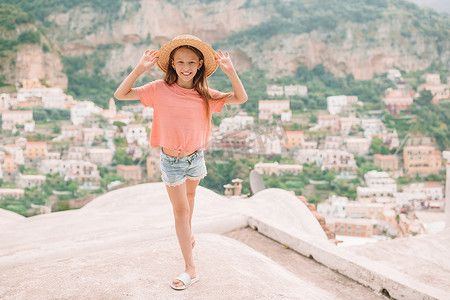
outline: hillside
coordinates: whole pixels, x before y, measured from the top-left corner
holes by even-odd
[[[450,15],[450,2],[446,0],[407,0],[414,3],[422,7],[427,7],[441,13],[445,13],[449,15]]]
[[[156,48],[178,34],[189,33],[196,35],[217,47],[229,49],[239,72],[260,69],[270,78],[292,75],[301,65],[310,68],[322,64],[326,69],[339,76],[351,74],[357,79],[368,79],[393,67],[408,71],[424,69],[434,62],[448,69],[450,62],[450,20],[445,16],[404,1],[383,0],[363,2],[322,0],[318,1],[255,1],[249,0],[213,1],[209,0],[167,1],[156,0],[152,1],[79,1],[75,4],[66,0],[54,1],[51,6],[44,0],[29,1],[7,0],[0,7],[0,42],[1,84],[11,84],[23,78],[36,77],[50,85],[66,88],[74,81],[90,76],[99,76],[94,83],[101,79],[119,81],[137,62],[141,53],[148,48]],[[159,76],[158,70],[146,74],[150,76]]]

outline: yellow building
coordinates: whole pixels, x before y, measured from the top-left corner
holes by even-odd
[[[283,142],[283,146],[290,149],[294,147],[298,147],[303,144],[304,140],[304,135],[303,131],[285,131],[285,138]]]
[[[373,225],[371,220],[365,219],[338,218],[328,218],[326,219],[328,226],[328,228],[337,235],[342,235],[360,237],[364,237],[369,238],[373,236]]]
[[[416,146],[406,146],[403,151],[404,159],[405,170],[407,174],[414,174],[425,175],[434,174],[438,173],[442,166],[442,161],[441,152],[437,150],[432,146],[426,145],[420,145]]]
[[[47,142],[37,141],[29,141],[26,143],[25,156],[26,157],[33,160],[33,159],[40,158],[45,158],[47,154]]]
[[[14,157],[10,155],[5,155],[4,160],[2,167],[4,172],[8,172],[10,174],[16,171],[17,169],[17,165],[14,160]]]

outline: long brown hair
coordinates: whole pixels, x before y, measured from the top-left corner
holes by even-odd
[[[226,93],[225,97],[216,95],[211,95],[209,91],[209,87],[206,75],[205,74],[204,62],[201,67],[197,72],[193,80],[194,88],[200,95],[204,102],[206,109],[206,116],[208,120],[210,115],[210,111],[209,100],[211,99],[215,100],[224,98],[229,97],[232,93]],[[175,53],[178,49],[183,48],[189,49],[193,51],[197,55],[199,59],[204,61],[204,57],[201,51],[194,47],[189,45],[183,45],[174,49],[170,54],[169,60],[169,64],[164,79],[165,82],[170,85],[176,83],[178,76],[172,65]],[[209,130],[209,121],[208,123],[208,132]]]

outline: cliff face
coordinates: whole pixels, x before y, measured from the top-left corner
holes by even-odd
[[[299,35],[282,35],[274,37],[263,45],[262,51],[258,51],[253,45],[240,45],[240,51],[250,55],[252,60],[257,67],[269,71],[272,77],[292,74],[302,64],[311,68],[319,64],[323,64],[325,68],[337,75],[353,74],[356,79],[371,79],[375,73],[380,74],[391,68],[399,68],[406,71],[410,71],[427,68],[434,61],[440,62],[448,68],[450,64],[450,40],[437,41],[435,38],[416,34],[406,37],[399,34],[400,30],[404,25],[402,21],[398,20],[390,23],[373,25],[359,25],[352,23],[340,24],[335,31],[339,38],[329,38],[329,33],[316,31]],[[363,35],[362,31],[371,31],[372,38],[367,38]],[[440,45],[443,52],[439,53],[437,45]]]
[[[256,67],[267,71],[267,77],[277,77],[291,74],[302,64],[312,67],[321,63],[336,75],[353,74],[356,79],[369,79],[376,73],[381,73],[394,67],[408,71],[427,68],[432,62],[439,62],[449,69],[450,65],[450,41],[446,39],[441,40],[418,32],[407,17],[399,17],[383,23],[375,21],[362,24],[353,23],[342,20],[334,31],[313,30],[309,33],[295,34],[279,34],[257,42],[239,41],[233,44],[227,43],[227,38],[238,32],[242,32],[269,20],[272,13],[269,9],[262,6],[245,7],[246,0],[216,1],[178,1],[142,0],[136,3],[124,2],[116,16],[106,15],[88,6],[77,7],[66,12],[52,14],[46,19],[54,24],[45,34],[55,50],[43,54],[41,47],[28,46],[21,48],[17,56],[14,76],[17,80],[31,76],[45,79],[51,85],[67,88],[67,78],[62,72],[61,56],[75,56],[93,53],[106,45],[112,46],[101,56],[105,59],[104,74],[118,80],[123,79],[123,72],[137,63],[145,49],[157,48],[177,35],[186,33],[195,35],[211,44],[222,43],[231,54],[238,71],[245,71]],[[158,70],[151,70],[150,75],[160,76]],[[400,34],[404,28],[408,28],[409,34]]]

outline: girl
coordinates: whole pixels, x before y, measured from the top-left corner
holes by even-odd
[[[191,223],[194,206],[195,191],[201,179],[205,177],[207,172],[204,157],[204,151],[208,142],[212,112],[220,112],[224,104],[241,104],[247,101],[248,97],[231,61],[229,54],[220,50],[216,52],[208,45],[196,37],[188,35],[183,35],[175,38],[161,47],[158,51],[146,51],[138,64],[118,88],[113,96],[120,100],[135,100],[140,99],[143,105],[153,107],[154,113],[151,134],[151,146],[160,147],[160,158],[161,176],[167,190],[173,209],[177,237],[185,262],[185,271],[170,284],[173,289],[185,289],[198,280],[193,259],[192,250],[195,244],[195,240],[192,234]],[[233,93],[224,93],[208,88],[207,77],[213,74],[219,66],[230,79],[233,89]],[[137,88],[132,88],[137,78],[143,73],[152,67],[155,63],[165,74],[164,80],[157,80]]]

